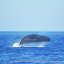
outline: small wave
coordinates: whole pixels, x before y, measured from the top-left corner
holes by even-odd
[[[22,46],[18,44],[20,43],[15,43],[11,46],[14,47],[20,47]]]
[[[39,43],[41,42],[38,43],[36,42],[31,43],[27,43],[20,45],[20,42],[16,42],[11,46],[14,47],[44,47],[49,43],[45,42],[47,43],[44,42]]]
[[[44,43],[46,42],[41,42],[43,43],[39,43],[41,44],[37,47],[45,47],[48,43],[49,42]]]
[[[20,40],[12,44],[12,47],[21,47],[20,42]]]

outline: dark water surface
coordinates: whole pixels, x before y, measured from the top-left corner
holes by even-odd
[[[64,64],[64,32],[0,32],[0,64]],[[18,47],[20,48],[12,47],[12,45],[16,42],[17,42],[23,38],[25,36],[30,34],[36,34],[48,36],[51,40],[50,43],[49,42],[46,46],[42,47]]]

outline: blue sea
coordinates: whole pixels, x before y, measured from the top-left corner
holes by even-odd
[[[29,31],[25,32],[27,31],[23,32],[9,32],[3,31],[5,32],[0,32],[0,64],[64,64],[64,32],[31,32]],[[37,34],[46,36],[50,38],[50,42],[46,43],[44,46],[40,47],[39,46],[35,47],[33,44],[34,47],[17,47],[17,44],[15,48],[14,46],[15,43],[19,43],[20,40],[27,35],[31,35],[29,34]],[[39,45],[41,45],[40,43]]]

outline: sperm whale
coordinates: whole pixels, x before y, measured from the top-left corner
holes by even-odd
[[[46,36],[35,34],[30,34],[32,35],[28,35],[22,38],[19,44],[21,45],[26,43],[39,42],[49,42],[50,40],[50,38]]]

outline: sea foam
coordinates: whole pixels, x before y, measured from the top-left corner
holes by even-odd
[[[25,43],[20,45],[20,42],[16,42],[11,46],[14,47],[44,47],[49,43],[47,42],[37,42],[29,43]]]

